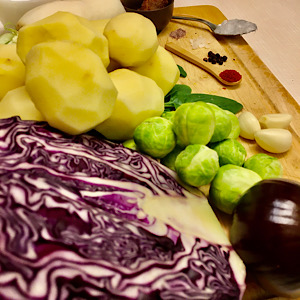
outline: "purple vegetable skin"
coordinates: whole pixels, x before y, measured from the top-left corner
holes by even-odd
[[[230,264],[231,247],[212,243],[198,237],[182,233],[170,226],[147,214],[140,208],[140,204],[147,195],[175,197],[187,197],[183,189],[166,169],[157,162],[121,146],[92,135],[67,136],[49,127],[46,123],[37,123],[16,118],[0,120],[0,173],[1,177],[0,198],[0,299],[18,300],[27,299],[173,299],[238,299],[242,297],[243,288],[237,281]]]

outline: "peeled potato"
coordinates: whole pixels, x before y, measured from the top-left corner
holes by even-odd
[[[180,76],[180,72],[178,67],[172,56],[166,49],[161,46],[158,46],[157,50],[153,56],[145,63],[139,66],[130,68],[140,74],[148,77],[154,80],[163,91],[165,95],[172,89],[177,82]]]
[[[91,25],[91,27],[92,25],[95,31],[100,33],[103,34],[104,30],[105,27],[110,20],[111,19],[101,19],[97,20],[91,20],[89,21]],[[86,18],[85,20],[87,20]]]
[[[108,68],[106,68],[108,72],[111,72],[117,69],[118,69],[122,68],[120,64],[114,60],[112,59],[110,59],[110,64],[106,67]]]
[[[118,62],[124,67],[134,67],[145,63],[156,51],[158,47],[158,40],[155,26],[148,18],[136,13],[127,12],[111,18],[104,30],[104,34],[108,40],[109,52],[111,58]]]
[[[112,113],[110,117],[95,128],[99,132],[109,139],[116,140],[120,140],[124,141],[133,137],[133,133],[136,127],[143,121],[148,118],[161,115],[164,110],[164,96],[162,91],[153,80],[128,69],[118,69],[108,74],[109,75],[118,91],[118,96]]]
[[[16,52],[16,44],[6,44],[4,45],[0,45],[0,99],[4,97],[7,92],[17,87],[24,85],[25,71],[25,67],[23,63],[18,56]]]
[[[106,68],[109,64],[108,41],[101,32],[95,30],[93,26],[89,21],[67,12],[58,12],[53,15],[31,24],[23,27],[19,30],[19,34],[17,44],[17,52],[23,62],[25,62],[26,55],[33,46],[39,43],[55,40],[68,40],[77,42],[85,46],[95,52],[102,60]]]
[[[0,118],[9,118],[15,116],[19,116],[23,120],[45,121],[45,119],[42,115],[37,109],[31,99],[25,87],[26,86],[22,86],[9,91],[6,94],[0,102]]]
[[[36,44],[30,51],[26,58],[26,71],[25,82],[27,90],[35,105],[45,118],[50,125],[67,133],[72,134],[79,134],[88,131],[106,119],[111,115],[117,95],[117,91],[104,66],[100,58],[91,50],[75,42],[59,41],[55,41]]]

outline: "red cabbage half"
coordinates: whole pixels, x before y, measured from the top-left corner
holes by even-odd
[[[1,178],[0,195],[0,298],[12,300],[33,299],[179,299],[240,299],[244,291],[244,268],[229,244],[224,243],[224,239],[213,214],[211,220],[199,221],[201,226],[195,226],[195,232],[216,232],[212,240],[220,238],[220,242],[211,242],[208,233],[205,239],[197,234],[190,234],[194,226],[186,227],[185,215],[192,215],[187,204],[189,199],[197,199],[204,212],[209,211],[206,199],[194,196],[182,188],[167,169],[155,161],[120,145],[112,143],[91,134],[68,136],[53,129],[43,122],[22,121],[18,118],[0,119],[0,174]],[[164,204],[169,202],[181,208],[182,220],[173,220]],[[146,202],[150,208],[152,200],[160,204],[158,218],[141,209]],[[216,229],[204,227],[210,222]]]

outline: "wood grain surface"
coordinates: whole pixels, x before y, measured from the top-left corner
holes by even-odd
[[[300,20],[299,16],[300,8],[300,0],[249,0],[245,1],[235,0],[174,0],[175,7],[181,7],[201,5],[212,5],[218,8],[229,19],[239,18],[254,22],[258,27],[257,31],[243,36],[243,37],[264,63],[285,87],[298,103],[300,106],[300,64],[298,63],[300,60]]]
[[[172,20],[166,28],[159,35],[160,44],[163,46],[168,42],[176,43],[187,50],[201,57],[207,55],[209,50],[228,56],[228,61],[222,66],[220,66],[220,70],[225,69],[229,66],[239,71],[243,75],[243,80],[239,85],[230,87],[224,85],[204,70],[177,56],[173,55],[176,62],[184,68],[188,75],[186,78],[181,78],[179,83],[185,84],[191,87],[194,92],[207,93],[227,97],[235,100],[243,104],[244,108],[243,110],[252,112],[258,119],[262,114],[273,113],[288,113],[292,115],[293,119],[289,128],[293,136],[293,142],[290,150],[282,154],[271,154],[263,150],[253,141],[246,140],[241,138],[240,140],[247,150],[248,157],[256,153],[266,153],[279,158],[283,166],[284,172],[284,177],[293,180],[300,181],[300,106],[260,59],[247,43],[242,36],[230,37],[222,37],[213,35],[207,26],[198,22],[177,20]],[[206,19],[218,24],[227,19],[220,10],[213,6],[204,5],[200,6],[178,7],[174,8],[174,15],[190,15]],[[179,28],[186,30],[186,37],[177,40],[169,36],[170,33]],[[207,48],[203,47],[192,49],[191,40],[200,38]]]
[[[245,147],[249,157],[256,153],[265,153],[279,158],[284,168],[284,177],[293,180],[300,182],[300,107],[297,102],[287,91],[241,36],[233,37],[218,37],[212,34],[206,25],[199,23],[187,21],[172,20],[166,28],[159,35],[160,44],[163,46],[169,42],[176,43],[187,50],[200,57],[206,56],[209,50],[228,56],[228,63],[220,66],[220,70],[228,68],[233,68],[237,70],[242,74],[243,78],[240,84],[236,86],[227,86],[222,84],[214,77],[204,70],[185,60],[173,54],[174,58],[178,65],[182,66],[187,73],[187,78],[180,78],[179,83],[185,84],[191,87],[193,92],[206,93],[227,97],[235,100],[243,104],[243,109],[252,112],[258,119],[262,114],[273,113],[288,113],[292,115],[293,119],[289,128],[293,136],[293,143],[291,148],[288,152],[281,154],[274,154],[266,152],[258,146],[255,142],[240,138],[239,140]],[[178,7],[174,8],[174,15],[190,15],[206,19],[218,24],[227,19],[220,10],[213,6],[203,5],[201,6]],[[286,299],[282,297],[275,297],[262,289],[255,281],[254,277],[248,273],[247,276],[247,288],[243,300],[260,300],[264,299],[281,300]],[[186,37],[177,40],[169,36],[170,33],[179,28],[186,30]],[[203,45],[207,44],[208,48],[203,47],[192,50],[191,40],[202,38]],[[225,228],[229,227],[231,221],[230,217],[216,213]]]

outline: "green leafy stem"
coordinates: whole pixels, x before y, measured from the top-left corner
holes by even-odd
[[[175,110],[181,105],[185,103],[189,103],[194,102],[201,101],[214,104],[226,110],[230,111],[235,114],[242,110],[243,106],[242,104],[234,100],[225,97],[208,94],[198,93],[192,93],[192,89],[188,86],[183,84],[176,84],[173,88],[165,97],[165,111],[170,111]]]
[[[0,44],[7,44],[16,43],[18,35],[18,31],[10,26],[11,24],[10,25],[9,23],[4,25],[4,28],[6,32],[1,35],[0,36]]]

